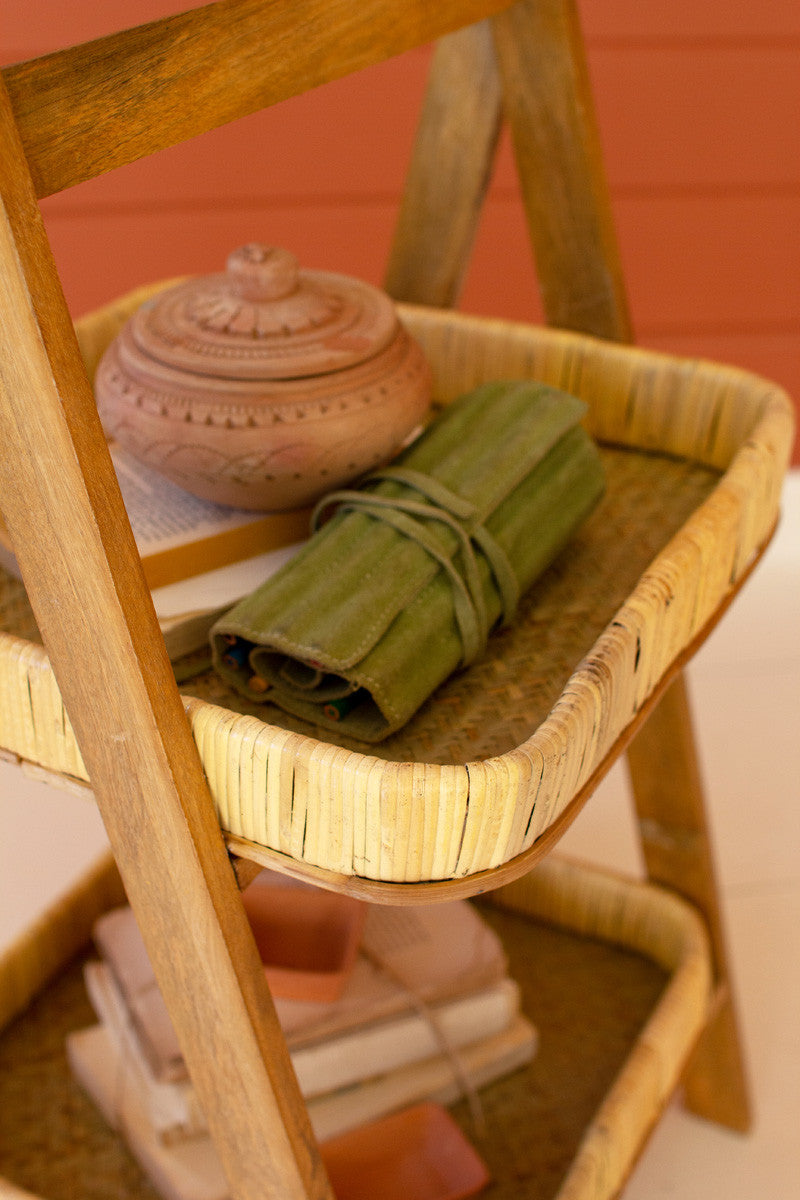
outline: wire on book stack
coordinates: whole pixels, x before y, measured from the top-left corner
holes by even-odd
[[[344,897],[333,898],[363,909],[358,948],[334,999],[298,999],[297,982],[283,987],[287,973],[265,962],[282,1028],[316,1135],[321,1142],[421,1101],[452,1102],[464,1094],[474,1099],[475,1090],[531,1061],[536,1045],[536,1032],[519,1010],[519,987],[508,977],[506,957],[498,939],[467,901],[417,908],[368,907]],[[131,909],[122,907],[105,914],[95,926],[95,942],[101,957],[85,966],[86,985],[100,1023],[70,1036],[67,1050],[74,1073],[111,1125],[120,1130],[156,1188],[171,1200],[223,1200],[228,1191],[208,1131]],[[269,953],[270,931],[263,923],[271,915],[283,935],[271,944],[277,960],[287,942],[285,914],[301,910],[301,895],[326,901],[329,932],[331,894],[281,880],[265,871],[244,894],[262,959]]]

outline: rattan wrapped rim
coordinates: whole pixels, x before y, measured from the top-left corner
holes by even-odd
[[[568,333],[426,309],[401,306],[400,313],[433,365],[435,397],[443,403],[486,380],[511,377],[540,379],[573,392],[587,401],[589,431],[601,442],[671,455],[721,471],[719,483],[657,556],[571,677],[548,716],[530,736],[508,753],[464,764],[388,761],[264,723],[194,698],[184,701],[222,827],[243,850],[263,848],[279,865],[385,882],[461,879],[499,867],[528,853],[593,778],[675,664],[712,621],[745,574],[774,527],[793,434],[792,404],[782,389],[744,371],[657,354]],[[0,634],[0,746],[51,771],[86,780],[83,763],[44,650],[22,639]],[[78,334],[89,372],[127,315],[155,289],[142,289],[78,323]]]

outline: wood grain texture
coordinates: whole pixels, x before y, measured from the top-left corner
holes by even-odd
[[[573,0],[519,0],[513,8],[492,19],[506,113],[510,126],[547,322],[555,326],[621,340],[630,340],[631,327],[582,43]]]
[[[0,1178],[0,1200],[41,1200],[41,1198],[24,1189],[19,1188],[7,1180]]]
[[[384,283],[388,292],[398,300],[448,307],[457,301],[490,175],[501,124],[501,97],[490,24],[485,21],[441,39],[436,49]]]
[[[61,294],[5,90],[0,91],[0,305],[4,334],[0,382],[0,488],[3,510],[36,616],[72,719],[116,859],[213,1131],[236,1200],[263,1200],[264,1195],[309,1199],[330,1195],[226,852],[166,655],[69,317]]]
[[[649,878],[676,891],[696,905],[706,919],[709,930],[717,979],[724,990],[724,999],[701,1040],[684,1079],[686,1105],[703,1116],[742,1131],[749,1128],[751,1118],[747,1083],[734,999],[731,995],[727,949],[709,829],[684,677],[676,679],[627,752],[644,856]]]
[[[370,0],[355,5],[343,0],[220,0],[210,5],[4,69],[3,73],[38,197],[49,195],[230,121],[424,43],[506,6],[507,0]]]

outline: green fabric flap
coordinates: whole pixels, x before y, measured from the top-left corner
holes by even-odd
[[[356,738],[375,742],[401,726],[447,676],[482,653],[490,629],[512,616],[517,597],[548,565],[603,492],[602,470],[596,448],[579,423],[586,407],[578,399],[540,384],[499,382],[485,385],[454,402],[388,470],[371,476],[355,491],[336,493],[321,506],[320,517],[338,508],[293,560],[216,624],[211,635],[215,667],[250,699],[266,699],[318,724],[337,722]]]

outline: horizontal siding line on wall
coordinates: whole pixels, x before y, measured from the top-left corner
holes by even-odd
[[[144,217],[205,212],[235,212],[245,209],[331,209],[376,206],[398,206],[400,198],[397,192],[328,193],[316,191],[301,194],[283,193],[257,194],[220,197],[214,194],[176,199],[148,200],[138,198],[129,202],[117,200],[100,203],[88,201],[71,204],[57,197],[48,197],[41,207],[47,217],[70,219],[98,219],[140,215]]]
[[[775,320],[760,320],[757,316],[746,320],[730,321],[715,319],[695,319],[690,323],[679,320],[648,320],[637,322],[637,329],[640,334],[645,333],[649,336],[657,337],[676,336],[714,336],[743,338],[748,337],[759,338],[765,336],[800,336],[800,317],[783,321]]]
[[[756,357],[761,361],[748,368],[774,379],[790,390],[796,400],[800,401],[800,329],[783,333],[760,332],[751,330],[732,333],[691,329],[680,331],[656,331],[643,326],[637,326],[635,341],[641,345],[665,349],[683,356],[708,358],[733,363],[749,360],[751,364]],[[781,378],[774,365],[777,361],[781,362],[785,378]]]
[[[673,199],[678,201],[686,199],[762,199],[793,199],[800,196],[800,173],[797,182],[776,183],[738,182],[696,185],[686,184],[618,184],[610,188],[612,198],[617,197],[628,199]]]
[[[800,197],[785,199],[618,200],[614,206],[634,318],[640,327],[658,323],[663,328],[750,326],[772,329],[800,319],[800,205]],[[45,214],[56,257],[68,274],[68,294],[74,286],[90,302],[150,277],[218,269],[229,251],[242,242],[260,239],[287,245],[308,265],[380,279],[391,239],[397,204],[315,205],[295,207],[275,204],[210,205],[187,212],[166,208],[147,214],[137,211],[111,213],[100,221],[90,213],[67,217],[55,210]],[[529,240],[520,204],[490,200],[484,209],[468,278],[476,303],[501,304],[506,311],[536,288]]]
[[[800,49],[800,34],[766,35],[730,35],[721,30],[719,34],[694,36],[658,34],[646,35],[587,35],[584,39],[585,49],[590,55],[593,50],[622,52],[675,51],[701,54],[718,50],[792,52]],[[8,46],[0,49],[0,67],[16,65],[68,47],[71,43],[66,43],[62,46],[53,44],[44,49],[39,45]],[[426,46],[405,52],[409,54],[429,52]]]
[[[674,0],[651,3],[635,0],[577,0],[587,39],[610,36],[681,37],[761,37],[800,34],[800,7],[795,0],[762,0],[758,3],[743,4],[738,0]],[[50,0],[3,0],[3,32],[9,44],[28,47],[34,40],[51,46],[83,40],[195,6],[199,0],[92,0],[79,0],[58,4]]]
[[[257,207],[303,208],[314,207],[338,207],[349,208],[367,205],[398,205],[401,198],[398,191],[330,192],[316,190],[305,193],[273,192],[221,197],[215,194],[149,200],[145,198],[99,202],[89,199],[77,202],[69,200],[69,192],[47,198],[42,207],[46,213],[72,219],[88,216],[100,219],[136,213],[146,215],[191,212],[212,209],[218,211]],[[612,186],[610,190],[612,199],[675,200],[793,199],[800,198],[800,177],[797,183],[776,184],[738,183],[696,186],[680,184],[649,185],[623,184]],[[496,186],[491,189],[489,201],[502,204],[521,204],[518,188],[505,186]]]
[[[731,35],[722,30],[718,34],[697,36],[656,34],[648,35],[588,35],[584,37],[584,48],[591,57],[592,52],[650,53],[675,52],[703,56],[714,52],[795,53],[800,49],[800,33],[754,35]],[[0,68],[16,65],[69,47],[69,42],[62,46],[22,45],[0,47]],[[431,46],[420,46],[404,52],[404,56],[430,54]]]
[[[719,50],[774,51],[797,50],[800,46],[800,33],[739,35],[726,33],[722,28],[718,33],[693,35],[673,34],[626,35],[622,34],[607,35],[597,34],[585,36],[584,41],[588,52],[593,49],[629,51],[672,50],[691,52],[702,52]]]
[[[679,33],[654,30],[647,33],[601,33],[587,27],[584,21],[584,44],[588,53],[594,49],[619,51],[675,50],[689,52],[702,52],[719,50],[788,51],[800,48],[800,30],[790,27],[783,31],[732,32],[721,23],[713,32]],[[27,61],[72,45],[125,28],[123,24],[100,32],[86,33],[85,39],[78,35],[69,40],[53,40],[10,44],[0,47],[0,65],[5,66]],[[429,52],[429,47],[421,46],[405,52],[409,54],[424,54]]]

